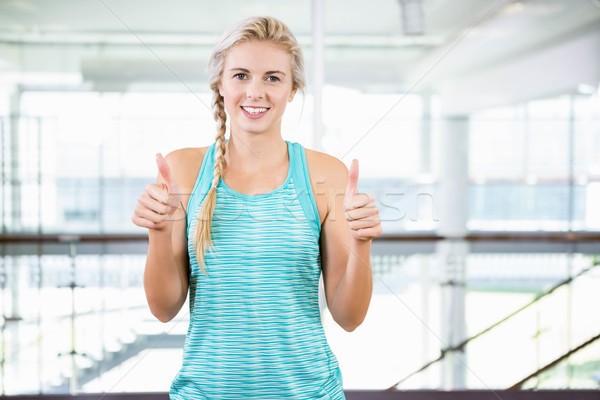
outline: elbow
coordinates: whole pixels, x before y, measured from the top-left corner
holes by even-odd
[[[162,311],[154,310],[150,309],[155,318],[157,318],[160,322],[165,323],[170,322],[174,317],[175,316],[170,313],[169,313]]]
[[[331,315],[336,323],[343,329],[347,332],[352,332],[358,328],[364,321],[366,317],[367,313],[368,307],[361,310],[354,309],[350,309],[336,308],[334,306],[329,308]]]
[[[169,315],[163,314],[153,313],[153,314],[159,321],[163,323],[167,323],[171,321],[173,318],[174,317]]]
[[[343,329],[347,332],[352,332],[362,324],[362,322],[358,323],[350,324],[347,324],[342,326]]]
[[[152,293],[147,291],[146,294],[146,298],[149,309],[152,315],[162,323],[167,323],[174,319],[179,312],[185,301],[185,297],[175,300],[174,300],[169,296],[165,296],[161,294]]]
[[[363,318],[359,318],[351,320],[341,321],[336,321],[341,328],[343,329],[347,332],[352,332],[358,328],[363,323],[364,319],[364,316]]]
[[[160,322],[165,323],[169,322],[175,317],[177,313],[175,313],[170,310],[165,308],[149,302],[148,304],[149,306],[150,311],[155,318],[157,318]]]

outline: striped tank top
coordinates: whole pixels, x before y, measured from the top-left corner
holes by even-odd
[[[195,253],[193,234],[201,204],[211,184],[214,170],[215,144],[208,149],[188,204],[188,246],[190,262],[190,321],[183,352],[183,365],[171,385],[170,398],[179,400],[202,399],[324,399],[332,400],[345,399],[339,365],[327,342],[321,321],[318,300],[318,290],[321,271],[319,242],[320,222],[310,183],[304,148],[300,144],[288,142],[289,168],[286,180],[280,187],[268,193],[257,195],[243,195],[229,188],[222,179],[217,187],[217,202],[213,216],[212,232],[213,248],[205,253],[206,275],[200,270]]]

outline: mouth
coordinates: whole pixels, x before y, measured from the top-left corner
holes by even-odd
[[[259,116],[265,114],[269,109],[270,108],[262,107],[257,107],[241,106],[242,110],[246,112],[248,114],[252,116]]]

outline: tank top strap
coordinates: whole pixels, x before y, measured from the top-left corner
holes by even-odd
[[[288,150],[290,161],[290,167],[295,188],[298,199],[301,205],[308,223],[317,237],[319,237],[321,228],[318,210],[313,192],[307,163],[305,149],[301,144],[288,142]]]
[[[197,218],[197,210],[193,209],[194,207],[198,207],[203,201],[210,188],[214,172],[214,157],[216,142],[207,149],[194,187],[189,199],[187,207],[187,233],[189,238],[190,233],[190,229],[192,226],[192,218]]]

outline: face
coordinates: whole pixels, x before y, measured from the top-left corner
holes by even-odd
[[[230,49],[226,54],[222,79],[219,85],[219,92],[223,96],[225,107],[230,119],[231,131],[236,134],[259,134],[268,133],[280,135],[282,117],[288,102],[292,101],[296,91],[292,89],[293,83],[291,57],[287,52],[274,43],[261,41],[251,41],[238,44]]]

